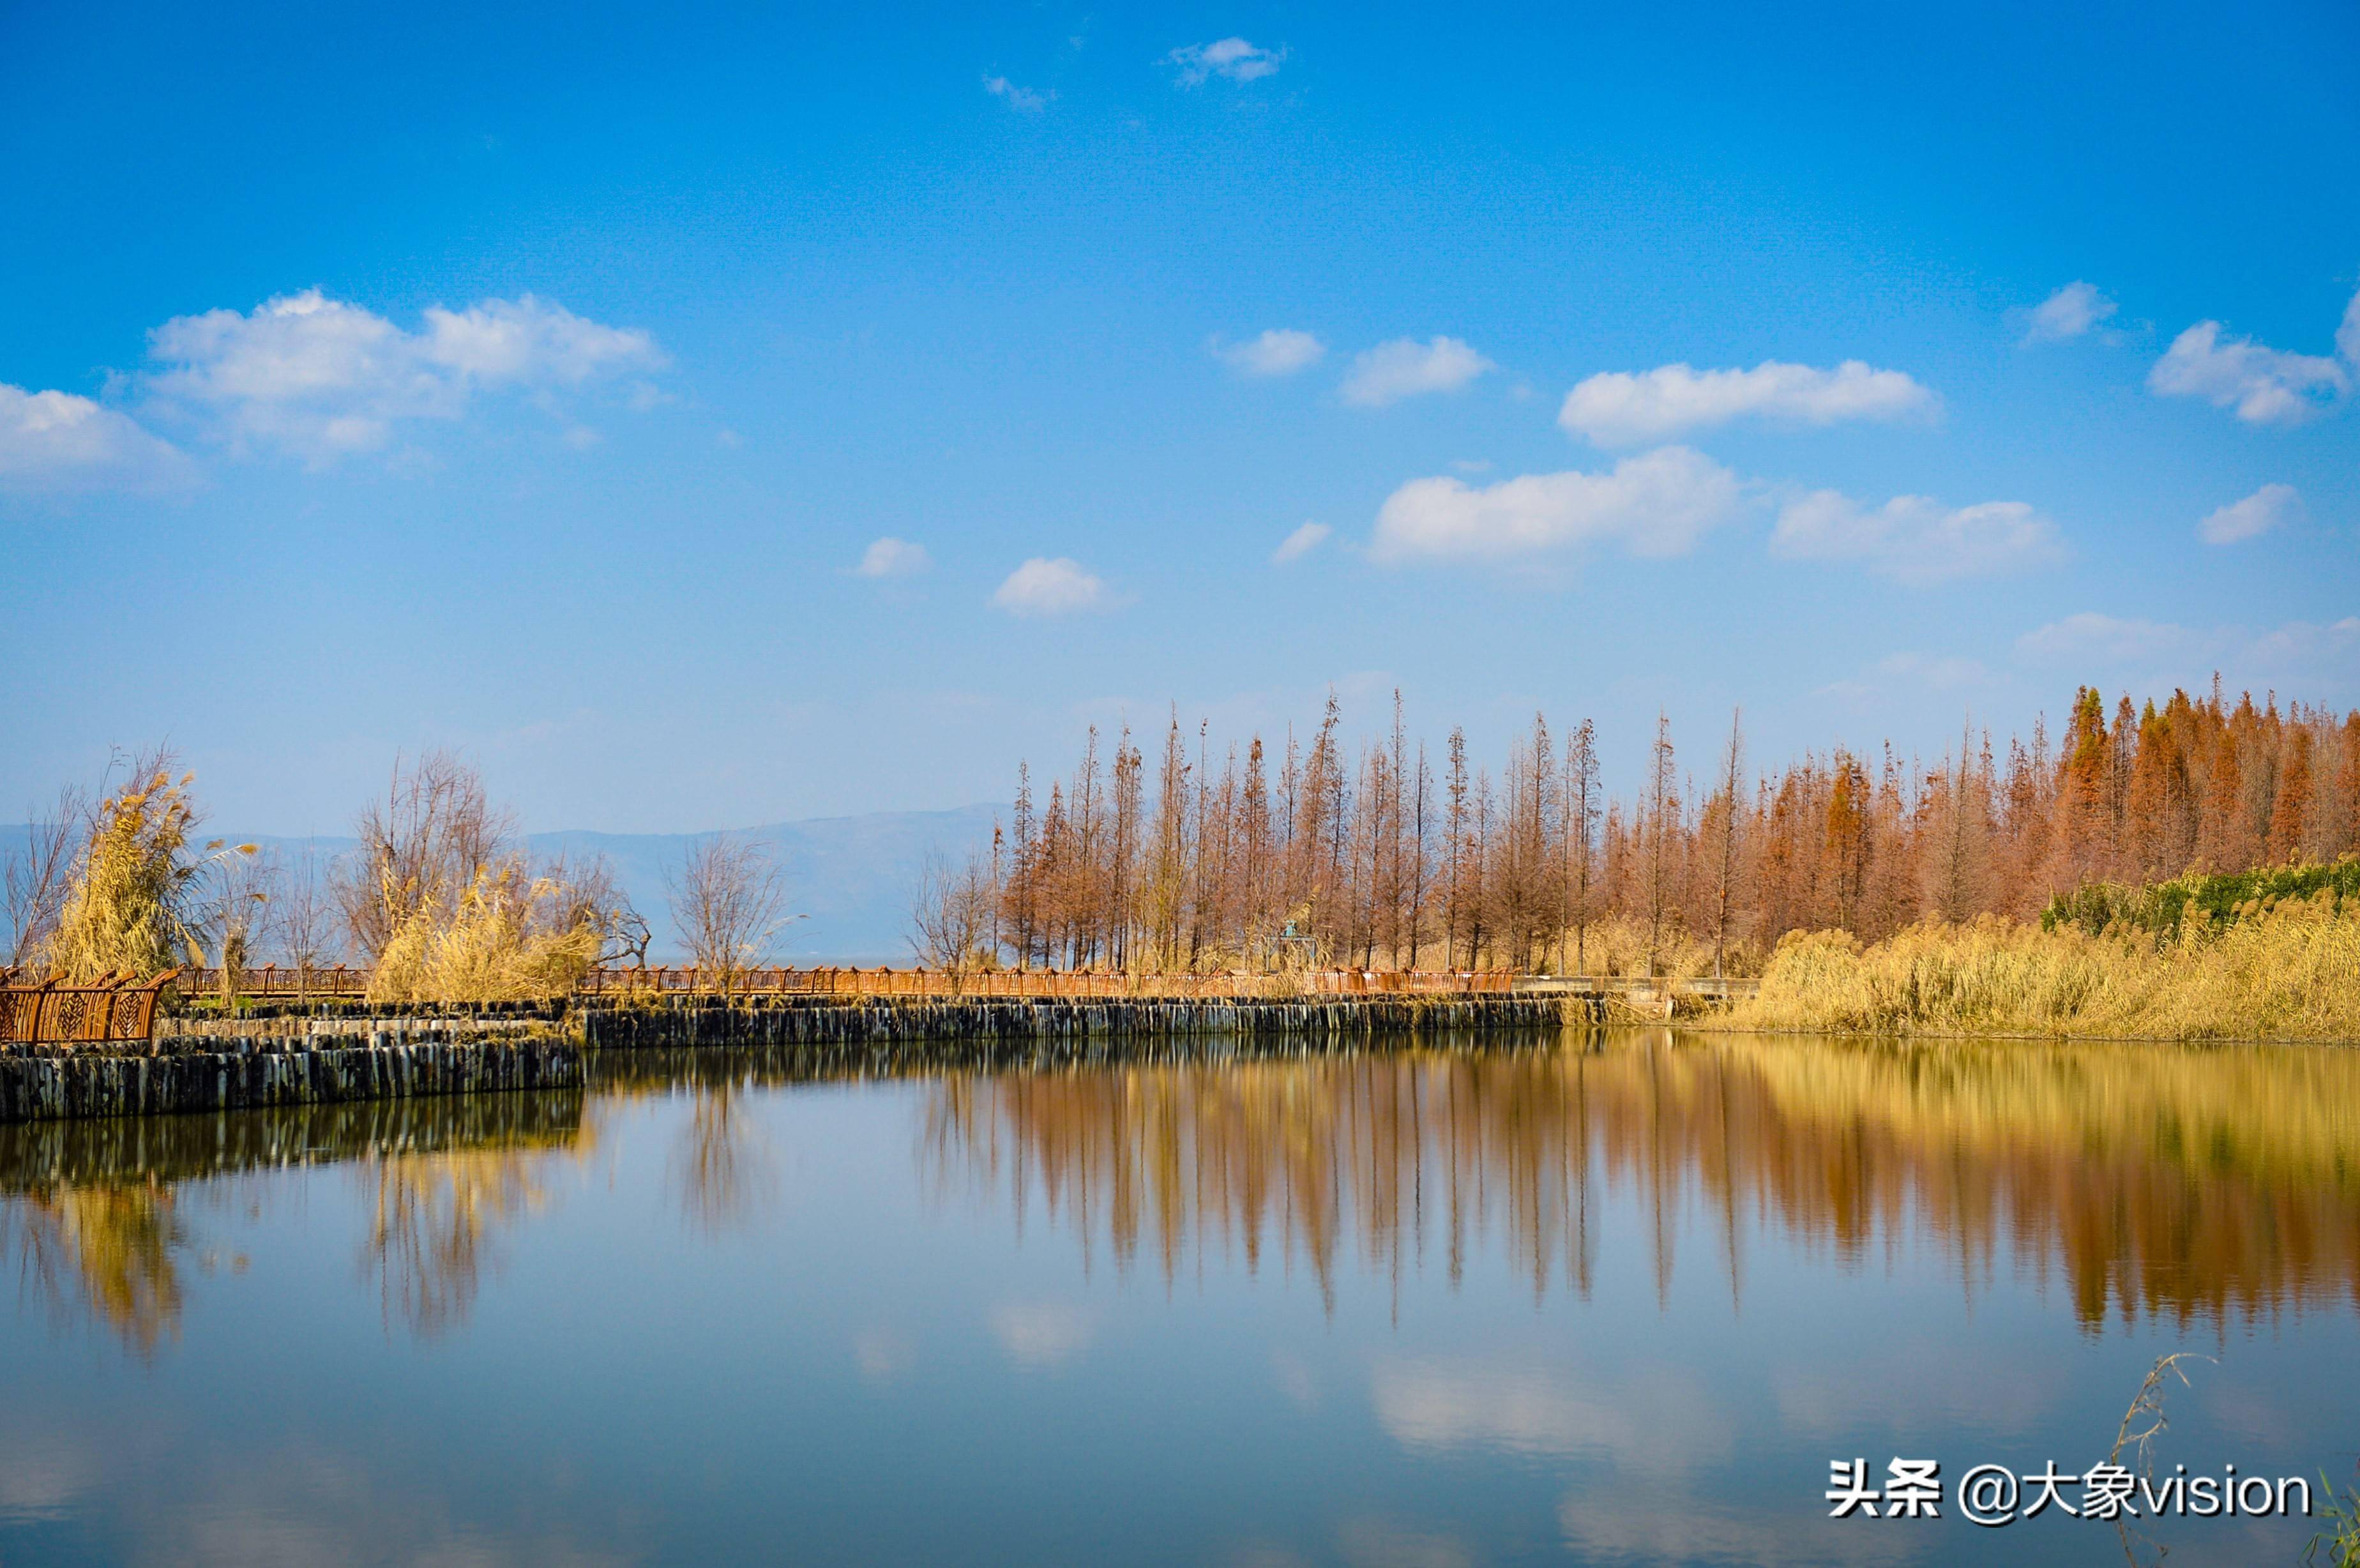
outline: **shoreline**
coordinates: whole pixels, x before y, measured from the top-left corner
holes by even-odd
[[[442,1008],[427,1014],[271,1018],[237,1030],[235,1020],[212,1020],[194,1033],[161,1036],[141,1053],[20,1053],[0,1057],[0,1123],[180,1114],[438,1095],[582,1087],[591,1052],[751,1047],[787,1048],[826,1058],[890,1056],[923,1043],[967,1043],[981,1064],[1003,1064],[1022,1055],[1079,1062],[1154,1042],[1231,1038],[1331,1051],[1382,1038],[1557,1030],[1601,1011],[1575,998],[1472,996],[1378,1000],[1174,1002],[999,1000],[945,1003],[780,998],[666,1000],[621,1007],[556,1004],[535,1009],[508,1008],[488,1018]]]

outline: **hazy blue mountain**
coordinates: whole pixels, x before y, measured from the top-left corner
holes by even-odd
[[[779,947],[786,961],[801,964],[820,962],[909,964],[913,960],[907,936],[911,899],[925,854],[934,848],[956,861],[977,847],[988,848],[994,822],[1006,816],[1005,807],[976,805],[945,811],[875,813],[782,822],[747,830],[769,844],[785,876],[789,909],[803,916],[782,931]],[[664,872],[680,865],[698,835],[614,834],[575,831],[530,835],[530,846],[539,855],[603,854],[616,868],[636,907],[650,920],[656,953],[677,953],[666,904]]]
[[[769,845],[785,875],[789,909],[803,916],[781,931],[778,955],[785,962],[907,965],[913,960],[907,937],[910,903],[923,858],[931,848],[960,860],[973,848],[988,848],[994,822],[1006,816],[1002,806],[976,805],[944,811],[874,813],[781,822],[744,830]],[[630,899],[650,923],[656,959],[680,956],[665,900],[664,874],[681,864],[692,844],[714,834],[640,834],[564,831],[528,835],[536,856],[604,855],[614,866]],[[235,842],[255,842],[289,858],[309,847],[327,858],[355,847],[350,837],[291,838],[229,833]],[[0,824],[0,860],[19,852],[25,829]]]

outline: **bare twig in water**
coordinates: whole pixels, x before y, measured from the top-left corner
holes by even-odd
[[[2152,1479],[2152,1444],[2154,1438],[2169,1427],[2164,1409],[2167,1375],[2178,1377],[2184,1387],[2190,1384],[2179,1363],[2191,1357],[2217,1365],[2217,1358],[2182,1351],[2159,1357],[2147,1376],[2124,1417],[2106,1463],[2118,1465],[2124,1447],[2136,1444],[2140,1475]],[[2134,1432],[2133,1428],[2144,1420],[2145,1425]]]
[[[2169,1376],[2178,1377],[2184,1387],[2191,1385],[2178,1363],[2191,1358],[2217,1365],[2217,1358],[2184,1351],[2158,1357],[2145,1377],[2124,1417],[2104,1464],[2117,1466],[2125,1447],[2136,1449],[2137,1474],[2144,1482],[2153,1482],[2153,1440],[2169,1427],[2164,1403]],[[2156,1562],[2159,1564],[2169,1550],[2147,1536],[2132,1532],[2124,1516],[2113,1519],[2128,1564],[2138,1568],[2137,1543],[2142,1542],[2156,1546]]]

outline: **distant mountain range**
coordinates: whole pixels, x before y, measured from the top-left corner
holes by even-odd
[[[934,849],[958,862],[972,849],[989,847],[994,822],[1008,814],[1002,806],[975,805],[944,811],[873,813],[781,822],[742,831],[768,845],[784,874],[789,910],[802,916],[781,931],[776,957],[790,964],[908,964],[913,960],[908,935],[911,901],[925,855]],[[691,846],[717,833],[643,834],[563,831],[527,835],[535,856],[604,855],[652,931],[651,955],[658,961],[682,957],[667,905],[664,875],[681,865]],[[252,842],[290,856],[309,847],[325,857],[351,851],[357,842],[348,837],[290,838],[273,835],[233,834],[234,842]],[[25,830],[21,825],[0,825],[0,858],[19,851]]]

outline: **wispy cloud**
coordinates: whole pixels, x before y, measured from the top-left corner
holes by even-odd
[[[1931,417],[1940,407],[1935,394],[1903,372],[1877,369],[1855,359],[1829,369],[1772,361],[1749,369],[1697,370],[1685,364],[1667,365],[1642,373],[1608,372],[1588,377],[1568,393],[1557,420],[1564,429],[1603,447],[1636,444],[1744,419],[1819,427],[1846,421],[1890,422]]]
[[[1415,395],[1459,391],[1495,365],[1461,340],[1439,334],[1424,343],[1406,338],[1389,341],[1357,355],[1339,389],[1346,403],[1376,408]]]
[[[1735,474],[1690,449],[1669,447],[1623,459],[1606,473],[1568,472],[1521,476],[1478,488],[1448,475],[1417,479],[1401,486],[1382,504],[1371,550],[1379,562],[1396,564],[1420,560],[1494,560],[1618,544],[1634,557],[1663,557],[1686,553],[1704,532],[1736,517],[1742,506],[1743,487]]]
[[[1311,332],[1291,329],[1270,329],[1245,342],[1230,343],[1217,336],[1209,343],[1214,355],[1240,374],[1263,377],[1289,376],[1317,364],[1327,353],[1326,345]]]
[[[2186,627],[2146,619],[2118,617],[2083,611],[2020,636],[2016,644],[2018,653],[2041,660],[2065,661],[2095,659],[2117,664],[2164,658],[2197,651],[2201,639]]]
[[[2029,312],[2024,341],[2027,344],[2065,341],[2088,335],[2117,313],[2118,303],[2086,281],[2076,280],[2060,288]]]
[[[2233,408],[2238,419],[2254,424],[2292,424],[2312,417],[2352,389],[2352,374],[2333,358],[2281,352],[2244,338],[2224,338],[2221,322],[2205,320],[2182,331],[2149,374],[2148,386],[2158,395],[2202,397],[2217,407]],[[2360,360],[2360,328],[2355,328],[2353,310],[2348,309],[2337,340],[2346,355]]]
[[[1994,672],[1979,660],[1957,656],[1932,656],[1907,651],[1889,655],[1858,675],[1820,687],[1818,693],[1860,702],[1886,697],[1896,691],[1940,693],[1988,686],[1994,679]]]
[[[893,537],[880,537],[868,546],[856,570],[856,575],[874,579],[900,578],[924,572],[931,565],[930,554],[923,546]]]
[[[247,314],[226,309],[170,320],[150,333],[150,354],[163,368],[145,378],[144,387],[167,409],[195,419],[234,444],[262,443],[287,449],[317,463],[385,445],[400,420],[458,418],[479,390],[510,388],[549,393],[604,378],[661,368],[667,359],[646,332],[600,324],[528,294],[514,300],[488,299],[460,312],[430,307],[420,331],[409,332],[361,307],[333,299],[314,289],[271,299]]]
[[[2253,495],[2209,513],[2199,524],[2199,533],[2207,544],[2224,545],[2249,539],[2301,516],[2300,496],[2291,485],[2275,483],[2264,485]]]
[[[32,391],[0,383],[0,492],[56,493],[103,490],[160,491],[184,487],[195,479],[195,468],[177,448],[149,433],[131,418],[84,397],[55,390]]]
[[[2016,638],[2016,654],[2028,664],[2070,670],[2083,678],[2101,675],[2134,686],[2198,685],[2217,670],[2233,689],[2301,689],[2315,701],[2349,702],[2360,696],[2360,615],[2327,622],[2292,621],[2262,629],[2228,624],[2201,627],[2086,611],[2039,627]]]
[[[1002,100],[1012,110],[1021,114],[1042,114],[1056,95],[1053,89],[1045,93],[1016,84],[1004,76],[989,76],[983,79],[983,86],[986,92]]]
[[[1969,576],[2000,573],[2049,564],[2061,559],[2063,551],[2054,523],[2025,502],[1990,502],[1952,509],[1925,496],[1902,495],[1871,509],[1833,490],[1820,490],[1790,501],[1780,511],[1770,541],[1771,553],[1790,559],[1858,561],[1875,572],[1906,583],[1923,584]]]
[[[1273,554],[1272,561],[1277,564],[1286,564],[1301,559],[1320,546],[1330,536],[1331,530],[1328,525],[1314,521],[1306,521],[1288,535]]]
[[[1274,49],[1260,48],[1237,36],[1207,44],[1184,46],[1169,51],[1165,62],[1175,68],[1175,81],[1184,87],[1197,87],[1215,76],[1241,83],[1275,74],[1288,55],[1284,46]]]
[[[1071,558],[1031,558],[1011,573],[995,593],[992,603],[1009,614],[1028,617],[1048,617],[1104,611],[1116,607],[1120,601],[1106,583]]]
[[[2291,621],[2262,629],[2226,624],[2202,627],[2086,611],[2047,625],[2016,638],[2017,655],[2032,663],[2117,673],[2142,683],[2198,682],[2217,670],[2234,686],[2300,686],[2318,699],[2346,700],[2360,691],[2360,615],[2328,622]]]

